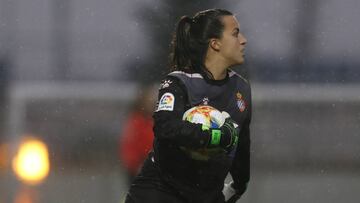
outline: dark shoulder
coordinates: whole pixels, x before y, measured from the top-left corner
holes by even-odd
[[[159,89],[159,91],[164,91],[172,89],[175,89],[180,90],[186,92],[186,88],[184,84],[181,80],[181,79],[173,75],[169,74],[161,81]]]
[[[235,71],[231,69],[229,69],[229,77],[234,77],[239,80],[249,85],[250,85],[249,81],[243,76]]]

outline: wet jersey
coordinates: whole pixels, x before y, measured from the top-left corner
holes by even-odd
[[[251,117],[251,94],[249,83],[242,77],[233,71],[229,71],[225,79],[221,80],[211,80],[203,74],[195,73],[191,74],[179,71],[176,71],[171,73],[163,80],[159,90],[159,97],[157,106],[154,116],[154,146],[153,161],[156,165],[163,180],[177,190],[186,192],[217,191],[221,191],[227,174],[230,172],[234,181],[234,187],[243,193],[249,180],[250,150],[250,133],[249,128]],[[201,124],[195,124],[182,120],[183,113],[190,108],[199,105],[209,105],[214,107],[221,111],[225,111],[229,113],[232,119],[239,125],[240,129],[239,140],[237,146],[229,153],[222,153],[205,161],[194,160],[180,148],[183,147],[197,149],[207,146],[210,138],[209,132],[202,130]]]

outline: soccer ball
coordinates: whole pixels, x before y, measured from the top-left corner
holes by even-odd
[[[215,108],[211,106],[206,105],[202,105],[200,106],[196,106],[191,108],[184,113],[182,119],[191,122],[191,123],[202,124],[210,128],[218,128],[222,126],[225,120],[221,112]]]
[[[182,119],[189,122],[198,124],[202,124],[209,128],[219,128],[224,124],[225,120],[229,115],[225,112],[221,112],[215,108],[211,106],[205,105],[199,105],[201,106],[196,106],[191,108],[185,112]],[[224,152],[224,150],[220,147],[208,149],[209,148],[204,148],[195,150],[186,148],[184,147],[180,147],[184,152],[188,154],[191,158],[197,160],[206,161],[208,160],[212,157]]]

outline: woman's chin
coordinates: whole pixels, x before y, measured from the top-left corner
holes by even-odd
[[[241,58],[240,61],[239,59],[235,65],[242,65],[244,62],[244,58]]]

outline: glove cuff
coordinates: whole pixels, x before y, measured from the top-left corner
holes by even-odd
[[[222,133],[221,135],[221,130],[219,129],[212,129],[211,132],[211,136],[210,145],[212,146],[216,146],[220,145],[221,137]]]
[[[202,131],[207,133],[208,137],[208,141],[207,146],[210,147],[217,147],[217,146],[221,145],[222,131],[220,129],[216,128],[209,128],[208,126],[204,125],[202,125]]]

